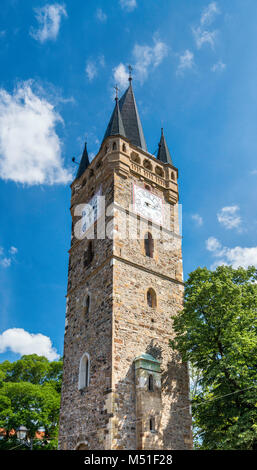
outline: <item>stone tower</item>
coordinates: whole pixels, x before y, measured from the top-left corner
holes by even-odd
[[[182,307],[183,289],[181,238],[179,231],[177,170],[174,166],[162,129],[157,158],[148,153],[130,78],[129,86],[121,99],[116,98],[116,104],[99,151],[90,164],[86,145],[76,177],[71,187],[72,234],[69,263],[64,349],[64,368],[60,420],[59,449],[117,450],[122,449],[190,449],[192,445],[188,371],[186,366],[169,346],[169,341],[173,336],[172,319]]]

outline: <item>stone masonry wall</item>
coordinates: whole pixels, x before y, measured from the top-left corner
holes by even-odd
[[[191,418],[189,410],[188,366],[170,349],[169,341],[173,336],[172,319],[183,306],[183,283],[181,241],[179,235],[176,184],[145,171],[133,162],[130,169],[130,145],[126,142],[126,152],[105,153],[108,145],[103,148],[81,178],[72,185],[71,211],[73,220],[73,229],[77,219],[73,214],[77,204],[87,203],[100,186],[106,198],[106,207],[114,201],[114,239],[93,240],[94,257],[88,267],[83,264],[84,253],[88,248],[88,240],[78,240],[72,237],[70,254],[64,351],[64,368],[60,420],[59,449],[76,449],[80,443],[87,449],[137,449],[139,445],[136,430],[137,416],[134,359],[145,352],[161,361],[161,406],[159,417],[156,421],[158,428],[158,440],[144,432],[143,445],[163,449],[191,449]],[[158,233],[158,238],[154,235],[155,226],[133,214],[131,226],[137,237],[130,239],[126,215],[131,207],[133,182],[142,186],[147,182],[153,192],[164,199],[169,196],[170,210],[165,215],[165,225]],[[79,362],[85,351],[90,355],[90,386],[82,391],[78,391]],[[144,234],[149,231],[154,237],[154,258],[145,257],[144,249]],[[147,292],[149,288],[154,289],[157,297],[157,307],[148,307],[147,302]],[[160,181],[159,186],[144,179],[144,173],[155,181]],[[173,171],[161,163],[167,176]],[[140,391],[145,411],[149,408],[146,401]],[[89,311],[85,311],[87,295],[90,299]],[[122,145],[122,139],[116,139],[120,150]],[[165,187],[165,183],[172,192],[170,197]],[[106,221],[111,221],[113,217],[109,213]]]
[[[135,397],[135,374],[133,360],[142,353],[148,353],[161,360],[162,368],[162,400],[161,421],[159,431],[163,436],[162,449],[183,449],[191,447],[191,418],[189,410],[189,389],[187,365],[182,363],[169,346],[169,340],[173,337],[172,318],[182,308],[183,298],[181,240],[177,237],[171,237],[168,232],[162,231],[159,238],[154,240],[154,258],[145,257],[142,239],[129,240],[127,230],[127,238],[120,240],[118,232],[115,239],[114,246],[115,261],[114,266],[114,299],[113,310],[114,322],[113,339],[114,343],[113,362],[113,381],[115,385],[113,429],[113,449],[137,449],[135,429],[136,416]],[[124,180],[115,175],[115,187],[114,200],[116,205],[128,209],[131,202],[132,186],[133,182],[140,183],[134,176]],[[150,287],[155,290],[157,297],[157,305],[155,309],[147,306],[147,291]],[[178,234],[178,221],[173,207],[170,212],[171,222],[171,228]],[[145,223],[145,229],[153,233],[153,225]],[[124,218],[117,215],[118,225],[123,223]],[[139,223],[138,218],[134,217],[134,222],[139,228]],[[168,237],[169,245],[165,245]]]
[[[183,293],[183,287],[163,279],[127,265],[120,261],[115,260],[114,269],[114,332],[113,381],[115,385],[115,432],[113,436],[113,448],[137,449],[135,429],[136,412],[135,403],[135,374],[133,362],[136,357],[143,353],[148,353],[161,360],[162,376],[162,401],[161,430],[163,434],[163,449],[184,449],[190,447],[191,418],[189,412],[189,402],[188,373],[186,364],[182,364],[177,355],[173,353],[169,345],[169,341],[173,336],[171,317],[181,308]],[[146,291],[150,286],[157,292],[157,308],[148,307],[146,301]]]
[[[110,448],[110,434],[109,429],[110,413],[109,396],[112,383],[112,315],[113,271],[111,255],[113,250],[113,243],[112,239],[93,240],[93,246],[94,256],[89,266],[84,266],[84,253],[88,248],[88,239],[76,240],[73,232],[70,254],[64,348],[64,369],[61,405],[59,440],[59,449],[74,450],[79,443],[84,443],[89,449],[103,449]],[[79,370],[80,360],[85,351],[90,357],[90,386],[82,391],[78,389]],[[103,192],[106,196],[107,204],[112,203],[113,193],[113,179],[110,177],[102,182]],[[72,213],[77,203],[86,203],[90,197],[85,184],[73,199]],[[85,312],[85,308],[87,296],[90,298],[89,311]],[[73,217],[73,228],[78,218]]]
[[[109,261],[101,270],[100,274],[93,275],[86,284],[81,286],[67,298],[67,305],[68,313],[66,322],[64,352],[64,372],[62,390],[62,397],[60,421],[60,449],[75,449],[78,442],[87,442],[90,449],[105,449],[108,436],[108,428],[109,418],[107,402],[108,394],[111,387],[112,374],[112,268]],[[83,391],[78,391],[79,366],[81,357],[86,351],[90,357],[90,386]],[[90,292],[91,299],[89,312],[85,315],[83,309],[83,299]]]

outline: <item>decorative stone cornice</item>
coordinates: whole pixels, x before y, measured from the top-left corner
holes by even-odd
[[[106,139],[101,147],[99,152],[82,175],[71,184],[72,194],[72,206],[74,202],[78,203],[81,198],[81,189],[86,188],[82,191],[84,196],[101,180],[115,173],[126,179],[132,174],[162,190],[166,200],[172,204],[178,203],[178,187],[177,182],[178,176],[178,172],[177,168],[170,164],[161,162],[148,152],[132,145],[125,137],[119,135],[117,136],[111,136]]]

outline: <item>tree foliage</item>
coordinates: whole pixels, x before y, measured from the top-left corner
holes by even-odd
[[[188,361],[199,379],[194,389],[192,412],[198,446],[204,449],[257,449],[257,272],[255,267],[233,269],[228,266],[220,266],[215,271],[211,271],[206,268],[199,268],[191,273],[185,287],[185,297],[184,308],[174,320],[174,326],[176,337],[171,343],[172,348],[179,351],[183,361]]]
[[[44,357],[33,355],[24,356],[19,360],[15,362],[4,361],[0,366],[0,427],[4,429],[6,433],[6,440],[10,446],[9,440],[17,438],[11,437],[12,431],[18,429],[21,425],[26,426],[30,438],[34,438],[36,432],[40,428],[45,428],[45,439],[53,439],[57,437],[58,430],[61,385],[62,377],[62,361],[50,362]],[[35,446],[41,446],[42,442]],[[50,443],[45,448],[49,447]]]

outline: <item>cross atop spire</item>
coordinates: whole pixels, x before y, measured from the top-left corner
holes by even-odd
[[[118,92],[120,91],[117,85],[117,83],[114,88],[116,92],[115,102],[116,100],[117,102],[119,98],[118,97]]]
[[[131,65],[128,65],[129,77],[129,81],[131,84],[132,80],[132,73],[133,69]]]
[[[119,90],[117,84],[114,88],[116,92],[116,96],[115,98],[116,104],[104,136],[103,141],[109,136],[118,135],[125,137],[132,144],[146,151],[147,149],[142,127],[137,107],[132,85],[132,66],[128,64],[129,76],[129,86],[123,95],[119,100],[118,95]]]

